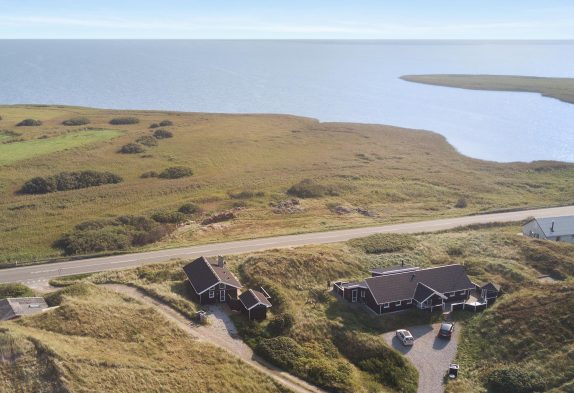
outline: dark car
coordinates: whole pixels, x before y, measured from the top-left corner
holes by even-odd
[[[450,338],[452,335],[453,330],[454,332],[454,323],[442,323],[439,330],[438,335],[440,337]]]

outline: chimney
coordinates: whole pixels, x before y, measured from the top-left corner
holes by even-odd
[[[554,227],[555,223],[556,222],[552,221],[550,231],[553,232],[554,232]]]
[[[219,255],[217,258],[217,263],[218,267],[222,267],[221,268],[225,267],[225,261],[223,256]]]
[[[411,276],[411,280],[412,282],[415,277],[415,274],[412,274]]]
[[[401,267],[404,267],[404,261],[401,261]]]

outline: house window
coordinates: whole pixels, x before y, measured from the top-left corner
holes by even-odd
[[[224,289],[225,288],[225,284],[224,283],[220,283],[219,286],[220,289]]]
[[[361,293],[361,297],[364,298],[365,298],[365,291],[362,291]]]
[[[465,295],[466,294],[466,290],[464,290],[460,292],[460,295]]]
[[[450,293],[449,292],[448,297],[452,297],[455,296],[455,293]]]
[[[209,298],[212,299],[215,297],[215,292],[212,288],[210,291],[209,289]]]
[[[407,304],[412,304],[412,299],[408,299],[410,300],[407,300]]]
[[[390,306],[390,304],[389,303],[385,303],[384,306],[384,308],[389,308]]]
[[[401,305],[401,301],[399,301],[395,303],[395,306],[400,306]]]

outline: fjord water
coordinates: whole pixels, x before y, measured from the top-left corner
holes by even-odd
[[[574,42],[384,41],[222,41],[200,40],[162,41],[0,40],[0,104],[61,104],[120,109],[148,109],[235,113],[284,113],[313,117],[323,121],[378,123],[430,130],[440,133],[463,154],[478,158],[501,161],[561,160],[574,162],[574,105],[530,93],[472,91],[411,83],[398,79],[405,74],[454,73],[477,74],[504,74],[561,77],[574,77]]]

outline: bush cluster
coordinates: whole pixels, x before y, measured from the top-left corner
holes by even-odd
[[[149,178],[158,177],[159,175],[159,173],[155,171],[148,171],[146,172],[145,172],[139,177],[144,178]]]
[[[292,186],[287,190],[287,194],[301,198],[316,198],[321,197],[327,195],[334,196],[338,195],[335,189],[322,185],[311,179],[305,179]]]
[[[181,166],[176,166],[178,167],[171,167],[164,170],[160,173],[159,173],[158,177],[164,179],[177,179],[185,177],[193,176],[193,172],[190,168]]]
[[[463,197],[462,197],[458,199],[455,205],[455,208],[466,208],[467,206],[467,200]]]
[[[254,192],[245,190],[237,193],[229,193],[230,198],[235,199],[250,199],[256,197],[261,197],[265,195],[265,193],[260,191],[258,192]]]
[[[63,250],[66,255],[73,255],[109,251],[124,250],[132,246],[139,246],[152,243],[160,240],[173,231],[173,227],[165,225],[159,224],[155,221],[143,216],[123,216],[108,220],[102,220],[88,221],[77,225],[72,232],[64,235],[59,240],[55,242],[54,246]]]
[[[71,172],[62,172],[53,176],[43,177],[35,177],[25,183],[20,190],[20,193],[27,194],[44,194],[59,191],[63,191],[79,189],[98,186],[108,184],[116,184],[123,181],[122,177],[109,172],[102,172],[87,170],[89,171]]]
[[[0,299],[20,297],[29,297],[34,296],[34,292],[28,287],[22,284],[18,283],[11,283],[7,284],[0,284]]]
[[[380,383],[394,388],[398,391],[408,393],[416,393],[418,376],[417,370],[404,359],[400,354],[388,347],[381,338],[375,338],[370,335],[344,330],[337,330],[333,336],[333,342],[342,354],[360,369],[367,372],[375,377]]]
[[[161,211],[153,214],[151,217],[154,221],[161,223],[165,223],[178,224],[184,222],[187,218],[185,214],[178,211],[177,212],[169,211]]]
[[[135,141],[138,143],[145,146],[150,147],[157,146],[158,144],[157,139],[151,136],[147,135],[145,136],[140,137]]]
[[[73,118],[63,121],[62,124],[68,126],[77,126],[86,125],[90,123],[90,121],[88,118],[84,117],[75,117],[77,118]]]
[[[414,248],[416,241],[413,236],[406,234],[394,234],[384,233],[382,234],[374,234],[363,238],[353,239],[348,242],[352,247],[361,248],[364,252],[372,254],[399,252],[405,250],[409,250]]]
[[[125,145],[124,145],[120,148],[119,152],[123,154],[137,154],[142,153],[146,150],[140,144],[136,143],[129,143]]]
[[[183,205],[178,209],[178,212],[189,215],[196,214],[201,212],[201,208],[197,205],[192,203],[187,203]]]
[[[23,120],[17,124],[15,125],[19,127],[26,126],[38,126],[42,125],[42,122],[40,120],[32,119],[25,119]]]
[[[110,120],[109,124],[114,125],[124,125],[137,124],[139,123],[139,119],[135,117],[118,117],[120,118],[115,118],[111,120]]]
[[[170,131],[162,129],[158,129],[154,131],[153,136],[157,139],[164,139],[171,138],[173,137],[173,133]]]
[[[518,366],[510,366],[493,370],[486,378],[489,392],[496,393],[529,393],[546,391],[546,382],[534,371]]]
[[[293,326],[294,322],[294,318],[292,314],[288,313],[284,313],[275,316],[270,320],[268,324],[267,329],[271,335],[275,336],[284,335],[288,334]]]
[[[164,120],[159,123],[160,128],[161,127],[164,127],[173,126],[173,122],[169,120]]]

